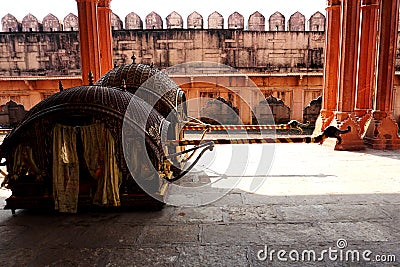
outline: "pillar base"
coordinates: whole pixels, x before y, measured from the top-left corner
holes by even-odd
[[[364,138],[365,143],[370,147],[374,149],[400,149],[400,139],[398,133],[398,125],[386,112],[374,111],[371,117],[366,124],[366,132]]]
[[[314,130],[312,135],[315,136],[322,134],[322,132],[325,128],[329,126],[334,118],[334,113],[331,111],[326,110],[322,109],[316,121]]]
[[[354,113],[360,128],[360,135],[362,139],[365,135],[367,129],[366,126],[367,123],[371,117],[372,116],[371,111],[372,110],[355,110]]]
[[[334,146],[334,150],[349,151],[357,151],[365,149],[366,147],[362,138],[360,134],[360,127],[359,123],[354,115],[349,113],[341,112],[335,112],[335,119],[329,124],[337,127],[342,130],[346,130],[349,125],[351,128],[351,130],[349,133],[341,135],[342,139],[341,145],[336,142]]]

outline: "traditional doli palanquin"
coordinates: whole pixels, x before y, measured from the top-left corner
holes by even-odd
[[[174,159],[168,160],[172,163],[164,173],[166,147],[162,148],[162,139],[180,139],[183,135],[178,131],[180,123],[186,120],[185,96],[182,90],[166,75],[151,66],[140,64],[129,64],[113,68],[93,85],[76,87],[64,90],[61,86],[60,92],[45,99],[32,108],[18,125],[8,134],[0,148],[2,158],[5,158],[8,173],[2,185],[12,189],[12,196],[8,198],[6,208],[14,211],[19,208],[49,208],[64,212],[76,212],[78,207],[95,205],[104,206],[144,205],[148,207],[159,208],[163,206],[163,183],[161,176],[177,175],[179,168],[174,167]],[[144,192],[135,180],[136,176],[151,185],[147,188],[155,192]],[[169,153],[177,152],[180,148],[170,147]],[[148,196],[156,192],[160,199]],[[122,134],[123,124],[127,130]],[[149,155],[146,161],[144,155]]]
[[[335,150],[360,150],[368,146],[374,149],[400,149],[398,118],[394,85],[399,83],[395,77],[398,29],[399,1],[367,1],[362,9],[359,1],[327,1],[327,26],[323,16],[314,13],[315,23],[310,23],[310,31],[322,31],[311,35],[306,44],[312,40],[319,44],[303,57],[288,54],[287,58],[305,60],[294,67],[300,70],[307,58],[311,59],[310,67],[324,68],[321,105],[315,100],[305,112],[310,122],[319,113],[315,133],[320,135],[289,138],[230,139],[203,139],[207,131],[224,129],[255,130],[266,128],[286,129],[301,127],[299,123],[272,126],[226,125],[210,126],[187,116],[184,92],[164,73],[148,65],[134,63],[116,67],[100,78],[102,72],[113,67],[110,1],[104,1],[78,0],[78,18],[90,17],[94,20],[79,20],[79,36],[82,79],[87,81],[89,70],[98,81],[65,90],[60,85],[60,92],[46,98],[33,107],[6,137],[0,147],[0,165],[6,165],[7,172],[2,185],[12,190],[12,195],[6,200],[8,209],[46,208],[75,213],[79,207],[96,205],[110,207],[139,205],[158,208],[163,207],[168,185],[183,177],[206,151],[212,149],[215,144],[256,144],[301,142],[306,143],[322,143],[328,137],[336,138]],[[276,33],[284,30],[284,16],[277,11],[269,18],[269,33],[265,31],[265,18],[258,11],[249,17],[248,30],[238,35],[236,29],[242,29],[242,16],[235,14],[228,23],[230,31],[222,31],[240,36],[265,36],[266,52],[272,40],[281,43],[283,39],[275,39],[268,36],[301,36],[300,32],[304,31],[305,17],[297,12],[291,16],[288,26],[290,31],[298,31],[295,35]],[[203,19],[195,12],[188,16],[188,31],[181,31],[182,18],[174,13],[167,25],[169,29],[178,28],[177,32],[207,40],[205,31],[191,31],[203,27]],[[223,17],[215,11],[210,15],[207,32],[216,37],[216,59],[221,60],[221,34],[215,34],[223,28]],[[276,67],[270,64],[271,53],[263,53],[265,62],[256,60],[255,70],[272,71],[282,63],[280,51]],[[159,36],[159,32],[152,30],[164,28],[158,14],[151,12],[145,27]],[[28,14],[21,26],[23,32],[38,31],[40,27],[36,18]],[[18,32],[20,27],[14,16],[7,15],[2,26],[9,32]],[[184,127],[204,131],[201,140],[184,140]],[[131,13],[127,29],[139,29],[144,27],[137,16]],[[142,62],[150,63],[152,58],[159,58],[161,44],[154,55],[141,57]],[[69,30],[77,30],[77,19],[69,15]],[[297,73],[296,84],[303,83],[303,73]],[[278,106],[283,111],[285,122],[289,122],[288,110]],[[193,161],[188,160],[198,148],[202,150]],[[226,64],[237,66],[235,53],[231,53],[233,59]],[[20,68],[10,69],[10,74],[21,75]],[[270,98],[266,105],[281,103],[275,98]],[[163,49],[169,63],[171,50]],[[120,61],[125,64],[125,54],[121,53]],[[132,50],[150,51],[139,46]],[[301,98],[296,98],[296,106],[300,107]],[[50,31],[60,29],[57,22]],[[246,124],[252,123],[248,111]],[[151,35],[137,31],[147,39]],[[15,50],[8,54],[15,59]],[[325,61],[321,63],[323,48]],[[200,52],[200,60],[207,58]],[[352,131],[342,139],[340,135]],[[298,49],[287,49],[297,54]],[[291,75],[284,75],[284,80],[289,79]],[[157,65],[168,68],[169,64]],[[131,36],[134,32],[123,32]],[[262,48],[257,45],[254,52]],[[326,29],[326,37],[321,33]],[[12,34],[7,33],[7,41]]]
[[[204,139],[205,133],[215,130],[230,130],[301,129],[302,124],[294,121],[284,125],[209,125],[187,115],[186,99],[183,90],[164,73],[148,65],[133,63],[116,67],[104,75],[94,84],[90,77],[88,86],[79,86],[64,90],[61,84],[59,92],[41,101],[29,111],[21,121],[6,137],[0,147],[0,157],[6,159],[5,163],[8,173],[1,185],[12,189],[12,194],[7,200],[6,209],[11,209],[14,214],[16,209],[52,209],[61,212],[75,213],[80,208],[99,206],[104,207],[140,207],[159,209],[164,206],[169,184],[178,180],[187,174],[207,150],[212,150],[215,144],[255,144],[301,142],[306,143],[322,143],[327,137],[334,137],[340,141],[340,135],[351,130],[341,131],[331,125],[321,135],[314,137],[239,139]],[[204,131],[200,140],[184,140],[184,130]],[[197,150],[196,159],[189,161]]]

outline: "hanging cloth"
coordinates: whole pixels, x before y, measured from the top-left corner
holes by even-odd
[[[28,146],[20,144],[17,147],[14,154],[14,158],[12,174],[17,176],[16,177],[23,175],[28,175],[32,174],[35,175],[39,175],[40,172],[39,169],[35,163],[33,157],[32,148]]]
[[[81,127],[81,137],[83,145],[84,157],[86,164],[92,177],[97,180],[97,189],[92,202],[97,205],[108,206],[120,206],[120,201],[119,190],[121,183],[121,173],[119,170],[116,158],[115,142],[110,132],[106,128],[102,123],[95,124]]]
[[[78,157],[76,149],[76,128],[73,127],[56,124],[53,130],[53,192],[55,207],[55,209],[61,212],[76,213],[77,211],[79,188],[79,166]]]

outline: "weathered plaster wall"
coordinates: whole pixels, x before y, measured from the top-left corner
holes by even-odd
[[[234,30],[122,30],[113,32],[114,60],[119,64],[129,62],[133,52],[137,58],[136,62],[152,63],[159,68],[163,68],[190,61],[210,61],[228,65],[238,69],[253,72],[287,72],[310,71],[322,71],[323,61],[324,33],[320,32],[265,32]],[[47,33],[29,32],[11,32],[9,33],[0,33],[0,75],[8,76],[80,75],[79,42],[77,32],[51,32]]]
[[[0,75],[5,76],[27,76],[68,75],[80,75],[79,43],[77,32],[62,32],[42,33],[28,32],[26,33],[21,32],[17,33],[0,33]]]
[[[210,61],[228,65],[241,70],[260,72],[287,72],[310,71],[322,71],[323,61],[324,33],[320,32],[264,32],[233,30],[186,30],[172,31],[114,31],[114,59],[119,63],[127,63],[133,53],[137,56],[137,61],[149,64],[153,62],[155,66],[163,68],[190,61]]]

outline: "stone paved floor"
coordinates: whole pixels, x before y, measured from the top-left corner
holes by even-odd
[[[274,160],[267,176],[255,172],[256,164],[251,159],[243,177],[231,192],[215,202],[198,207],[184,207],[166,206],[162,211],[154,212],[127,211],[123,212],[84,212],[73,215],[40,213],[21,210],[13,217],[10,211],[0,210],[0,266],[400,266],[400,152],[366,150],[362,152],[347,152],[333,151],[327,147],[311,144],[284,144],[275,146]],[[208,192],[187,196],[187,190],[172,189],[169,196],[172,200],[184,202],[191,198],[193,206],[201,202],[205,195],[210,196],[229,186],[235,175],[231,173],[224,179],[216,180],[216,173],[222,173],[220,161],[226,160],[229,151],[225,148],[217,149],[211,166],[198,178],[188,177],[199,182],[208,175],[208,180],[215,182]],[[353,263],[345,260],[345,253],[357,251],[361,253],[367,250],[371,251],[369,258],[374,259],[377,255],[397,257],[395,263],[361,262]],[[331,256],[327,251],[321,261],[310,261],[294,262],[288,257],[311,250],[316,252],[316,258],[320,257],[322,251],[331,249]],[[279,250],[286,251],[287,262],[280,261],[277,254]],[[9,192],[3,189],[0,193],[0,204],[4,201]],[[257,162],[257,151],[250,150],[250,158]],[[272,259],[261,260],[265,255],[265,247]],[[251,189],[253,184],[261,185],[257,190]],[[344,242],[346,247],[337,249]]]

